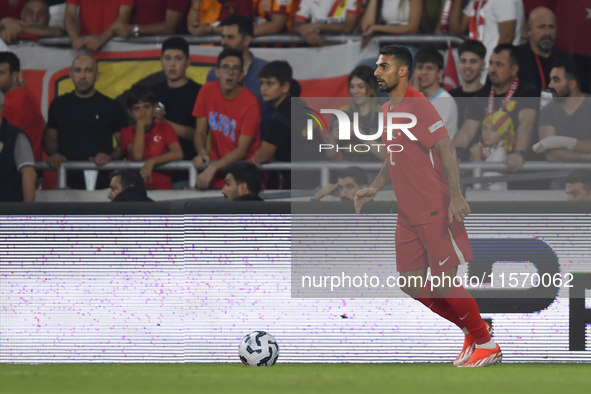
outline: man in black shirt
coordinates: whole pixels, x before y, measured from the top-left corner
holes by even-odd
[[[518,171],[523,164],[526,153],[531,145],[533,129],[539,107],[539,98],[533,85],[519,81],[517,77],[519,68],[515,47],[511,44],[500,44],[494,49],[490,59],[488,72],[492,87],[486,86],[476,93],[466,119],[463,125],[453,138],[453,145],[458,148],[469,148],[470,143],[480,128],[481,123],[487,115],[499,111],[504,111],[509,115],[516,133],[516,140],[514,146],[508,153],[505,163],[510,171]]]
[[[528,30],[529,42],[516,47],[519,60],[519,70],[518,77],[522,83],[528,82],[534,84],[538,93],[542,98],[541,102],[543,107],[551,101],[552,95],[549,89],[550,77],[550,72],[555,62],[567,60],[571,57],[568,53],[553,47],[557,31],[555,14],[549,9],[545,7],[537,7],[529,14]]]
[[[265,65],[258,73],[258,77],[261,81],[261,93],[264,101],[272,104],[275,109],[269,121],[263,130],[261,138],[262,142],[261,146],[252,157],[250,161],[256,164],[264,164],[272,161],[291,162],[291,99],[290,95],[292,76],[292,67],[285,61],[274,61]],[[277,173],[269,173],[269,178],[267,184],[267,189],[278,189],[280,185]],[[291,189],[291,179],[290,170],[281,172],[283,180],[281,189]]]
[[[486,56],[486,47],[480,41],[474,40],[466,40],[458,47],[459,61],[459,70],[462,77],[462,82],[461,86],[450,91],[450,95],[456,99],[456,103],[458,107],[458,126],[462,125],[466,118],[469,106],[470,100],[483,86],[480,80],[480,76],[486,65],[484,60]]]
[[[172,126],[179,140],[183,153],[183,160],[192,160],[197,154],[193,141],[195,133],[196,118],[191,113],[201,86],[186,76],[186,71],[190,65],[188,41],[181,37],[171,37],[163,42],[161,64],[167,81],[154,85],[152,89],[156,96],[157,101],[162,104],[156,112],[156,119],[167,122]],[[186,172],[175,171],[172,176],[173,188],[182,188],[188,180]]]
[[[74,91],[54,99],[49,109],[47,126],[45,130],[44,141],[45,150],[48,156],[47,162],[51,168],[59,169],[61,163],[67,160],[72,161],[92,161],[99,167],[114,159],[119,159],[122,154],[120,143],[114,148],[113,137],[118,141],[121,130],[128,125],[125,111],[118,102],[103,95],[95,90],[95,83],[99,76],[97,64],[94,58],[89,55],[80,55],[73,62],[70,76],[75,86]],[[85,189],[85,183],[82,171],[69,171],[67,175],[67,186],[76,189]],[[109,180],[108,173],[100,170],[96,185],[97,189],[109,187]]]
[[[236,161],[227,166],[223,170],[225,174],[224,185],[221,192],[228,201],[264,201],[258,195],[262,188],[262,179],[261,174],[257,166],[253,163],[242,161]]]
[[[147,196],[147,193],[144,180],[138,171],[126,170],[116,170],[109,175],[111,180],[110,182],[108,198],[113,202],[153,202],[153,200]]]

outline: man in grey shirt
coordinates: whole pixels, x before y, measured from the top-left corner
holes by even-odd
[[[37,176],[34,166],[34,157],[30,140],[22,130],[12,125],[2,118],[0,118],[0,201],[3,202],[33,202],[35,198],[35,193]],[[4,95],[0,91],[0,112],[1,114],[4,106]]]

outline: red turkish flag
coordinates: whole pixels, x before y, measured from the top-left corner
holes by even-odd
[[[591,34],[588,33],[591,31],[591,0],[561,0],[555,9],[557,21],[557,38],[555,44],[557,48],[591,57]]]
[[[460,84],[458,76],[458,72],[453,54],[451,45],[448,41],[448,46],[447,61],[446,70],[443,83],[443,87],[447,92],[460,86]]]

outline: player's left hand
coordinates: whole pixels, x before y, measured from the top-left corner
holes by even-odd
[[[114,33],[120,37],[124,38],[128,38],[133,32],[133,28],[135,27],[131,25],[120,21],[116,21],[112,26]]]
[[[524,162],[524,160],[523,156],[517,153],[510,153],[505,159],[504,161],[508,168],[510,172],[515,172],[520,170]]]
[[[90,156],[89,160],[94,162],[96,166],[101,166],[107,164],[112,158],[113,157],[109,155],[101,152],[96,155],[97,156],[91,157]]]
[[[448,213],[450,224],[454,218],[459,222],[463,222],[468,215],[471,211],[470,207],[466,201],[463,196],[459,195],[459,196],[451,198]]]
[[[150,159],[145,162],[145,163],[141,170],[140,169],[140,174],[145,182],[151,181],[152,179],[152,173],[154,166],[154,162]]]
[[[212,166],[208,166],[205,170],[200,173],[199,174],[197,178],[197,187],[200,189],[207,189],[216,172],[216,168]]]
[[[91,52],[95,52],[99,50],[102,45],[102,44],[96,36],[89,36],[85,37],[85,46],[87,50]]]

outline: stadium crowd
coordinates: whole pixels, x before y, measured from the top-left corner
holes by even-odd
[[[287,61],[268,61],[255,57],[250,49],[254,37],[289,33],[301,35],[309,46],[322,46],[325,34],[358,34],[363,43],[376,35],[418,34],[423,33],[448,34],[466,38],[458,49],[460,86],[450,90],[444,81],[447,73],[443,54],[431,46],[411,47],[414,57],[412,85],[432,102],[444,121],[461,161],[504,162],[510,172],[519,171],[525,161],[571,162],[591,162],[591,102],[585,98],[589,88],[589,60],[554,47],[558,26],[555,0],[524,0],[225,0],[76,0],[58,1],[36,0],[0,0],[0,104],[3,108],[0,129],[0,201],[33,201],[38,182],[33,161],[46,160],[51,168],[58,169],[64,161],[92,161],[99,167],[113,160],[143,161],[139,174],[147,189],[181,189],[189,186],[186,174],[158,171],[157,166],[179,160],[190,160],[199,172],[196,187],[222,189],[228,200],[259,200],[258,165],[273,162],[292,162],[292,139],[291,98],[300,96],[300,88]],[[173,35],[162,43],[161,62],[166,81],[151,85],[134,85],[123,97],[124,105],[96,90],[95,84],[100,75],[93,54],[114,37],[128,38],[148,35]],[[41,112],[40,104],[23,79],[19,58],[10,51],[10,44],[20,40],[67,34],[78,54],[69,72],[75,91],[55,98],[50,104],[46,121]],[[348,77],[350,104],[341,110],[359,113],[360,130],[376,129],[380,108],[373,99],[380,96],[374,73],[376,59],[369,59],[356,66]],[[221,35],[222,50],[203,87],[188,77],[189,45],[183,35]],[[486,185],[489,189],[526,188],[567,190],[568,196],[590,195],[589,176],[578,172],[572,178],[515,183],[498,182]],[[334,183],[318,191],[315,201],[330,193],[351,200],[348,190],[368,183],[365,175],[355,168],[340,173]],[[384,161],[385,151],[329,153],[315,159],[355,162]],[[100,171],[95,188],[125,189],[134,177]],[[268,172],[261,179],[266,189],[289,189],[293,186],[290,171]],[[68,188],[86,189],[83,171],[68,171]],[[338,132],[335,122],[323,139],[335,144]],[[574,193],[568,179],[584,185],[582,191]]]

